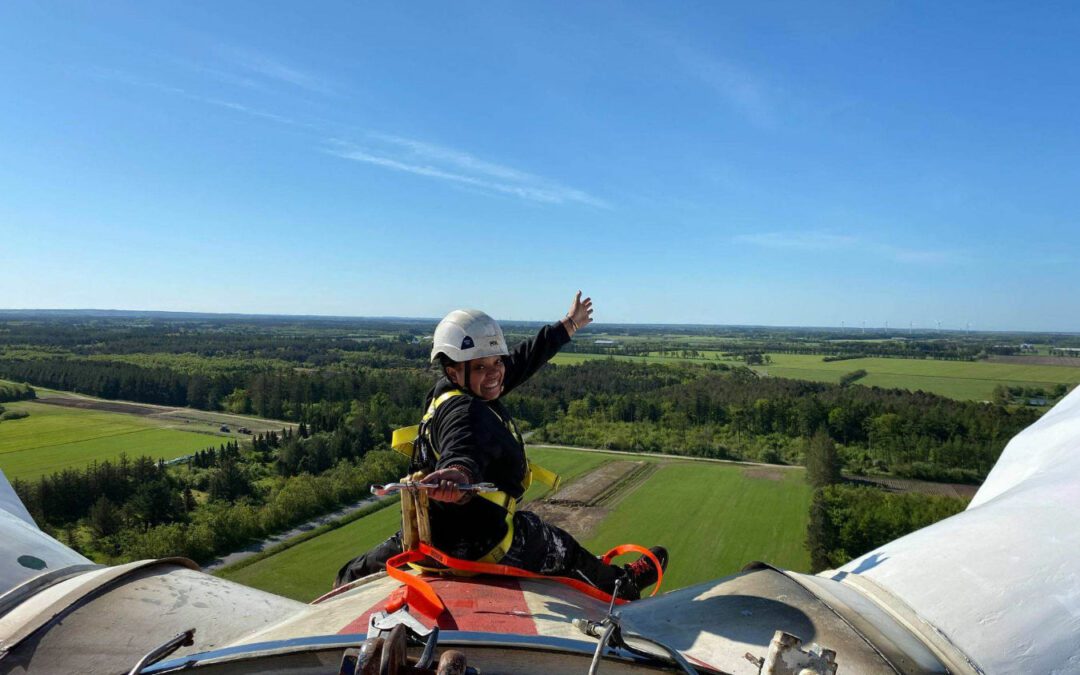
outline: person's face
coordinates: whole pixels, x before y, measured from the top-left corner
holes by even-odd
[[[505,365],[501,357],[495,356],[486,358],[474,359],[469,362],[469,381],[467,388],[463,383],[465,368],[464,362],[457,364],[447,369],[448,376],[455,385],[466,388],[475,395],[485,400],[495,400],[502,394]]]

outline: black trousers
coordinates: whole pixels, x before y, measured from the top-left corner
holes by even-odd
[[[519,511],[514,514],[514,532],[512,544],[500,563],[541,574],[577,578],[608,593],[614,592],[616,583],[620,579],[624,580],[619,589],[619,596],[628,599],[638,599],[638,590],[629,580],[623,568],[605,564],[585,549],[567,531],[544,521],[531,511]],[[335,588],[368,575],[384,570],[386,561],[403,550],[400,531],[369,551],[345,564],[339,571],[334,584]]]

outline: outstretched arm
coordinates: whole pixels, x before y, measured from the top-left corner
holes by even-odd
[[[581,291],[578,291],[571,305],[570,311],[559,321],[542,328],[537,336],[518,345],[511,351],[506,361],[507,365],[504,383],[503,396],[526,380],[555,355],[561,347],[567,343],[575,331],[592,322],[592,298],[581,299]]]

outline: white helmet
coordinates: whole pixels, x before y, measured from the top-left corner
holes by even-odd
[[[473,359],[508,355],[507,345],[502,331],[498,323],[483,311],[472,309],[451,311],[437,326],[435,330],[431,355],[431,362],[435,362],[440,352],[456,362],[465,362]]]

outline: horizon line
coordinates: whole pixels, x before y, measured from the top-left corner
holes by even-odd
[[[1037,333],[1059,335],[1080,335],[1080,331],[1025,329],[976,329],[949,327],[893,328],[886,326],[846,326],[777,324],[699,323],[665,322],[592,322],[596,326],[631,326],[654,327],[681,326],[697,328],[755,328],[848,331],[902,334],[906,332],[932,333],[1025,334]],[[24,314],[41,313],[88,314],[169,315],[178,317],[263,318],[337,320],[374,320],[439,322],[439,317],[388,315],[377,316],[351,315],[289,314],[198,311],[182,310],[148,310],[85,308],[0,308],[0,315],[20,313]],[[501,319],[500,322],[510,324],[547,324],[551,321],[533,319]]]

